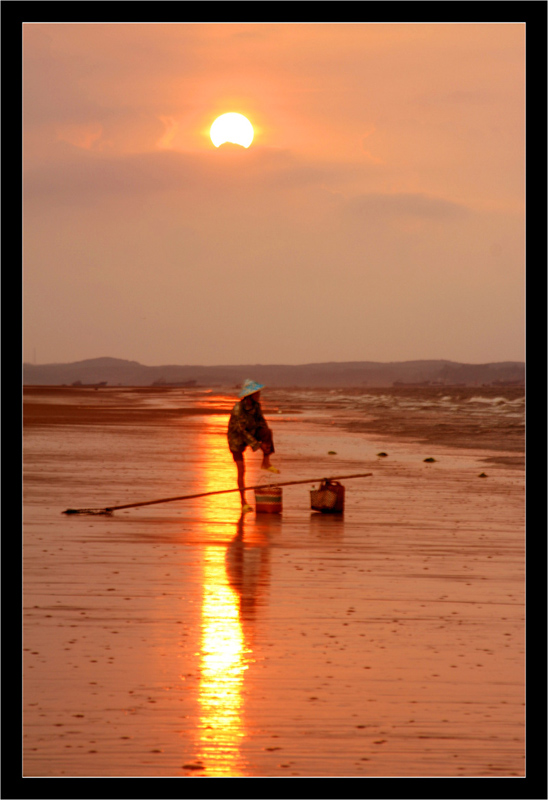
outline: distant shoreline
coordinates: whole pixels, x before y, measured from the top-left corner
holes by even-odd
[[[220,366],[178,365],[146,366],[137,362],[110,358],[100,358],[65,364],[23,364],[23,385],[132,387],[141,386],[158,387],[181,386],[189,388],[239,386],[248,377],[272,387],[297,388],[330,388],[345,387],[368,388],[399,386],[498,385],[525,385],[525,362],[497,362],[481,364],[468,364],[443,360],[425,360],[382,363],[369,361],[312,363],[299,365],[267,364],[249,364]]]
[[[357,434],[374,435],[388,441],[409,440],[456,449],[481,450],[512,455],[491,455],[487,460],[498,465],[521,469],[525,468],[525,446],[524,427],[518,423],[514,426],[495,424],[479,425],[467,412],[467,405],[478,395],[492,402],[503,398],[499,387],[409,387],[358,389],[274,389],[264,394],[263,407],[266,417],[275,420],[277,414],[293,415],[319,411],[319,416],[309,420],[324,425],[329,414],[333,425]],[[162,424],[169,420],[209,415],[227,416],[237,396],[235,389],[216,392],[205,390],[150,387],[105,387],[98,391],[89,387],[41,387],[23,387],[23,427],[70,425],[144,426]],[[391,396],[396,402],[384,403],[378,408],[355,408],[349,411],[355,397],[357,401],[365,396],[371,396],[380,401]],[[445,412],[439,401],[446,391],[459,405],[459,412]],[[524,397],[524,388],[513,386],[504,391],[505,400],[512,403]],[[166,398],[166,405],[154,407],[140,401],[154,396]],[[400,407],[402,401],[423,404],[417,409]]]

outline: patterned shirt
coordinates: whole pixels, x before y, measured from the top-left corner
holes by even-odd
[[[243,451],[248,444],[254,452],[261,446],[261,431],[268,427],[262,412],[260,403],[250,398],[244,398],[244,401],[240,401],[235,404],[232,410],[228,426],[227,434],[229,447],[232,452]]]

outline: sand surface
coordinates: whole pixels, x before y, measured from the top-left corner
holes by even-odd
[[[248,514],[242,521],[237,493],[119,511],[110,516],[63,515],[66,508],[93,508],[234,487],[235,469],[226,448],[227,411],[234,399],[182,391],[25,390],[24,466],[23,769],[24,776],[383,776],[521,776],[525,775],[524,518],[524,472],[516,449],[476,449],[403,435],[389,439],[382,431],[362,430],[346,411],[308,414],[286,394],[283,406],[270,416],[282,481],[371,472],[373,477],[347,481],[344,515],[311,514],[308,484],[284,488],[282,515]],[[258,455],[248,455],[248,486],[261,480]]]

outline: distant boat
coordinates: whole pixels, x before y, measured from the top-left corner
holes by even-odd
[[[97,389],[101,387],[107,386],[107,381],[100,382],[96,383],[85,384],[78,380],[71,384],[71,387],[80,388],[93,388]]]

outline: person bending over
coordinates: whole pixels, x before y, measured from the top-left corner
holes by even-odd
[[[270,456],[275,452],[274,447],[272,433],[263,415],[260,403],[260,390],[265,386],[248,379],[244,383],[239,396],[240,400],[234,405],[230,416],[227,433],[229,448],[237,467],[238,483],[243,512],[251,511],[252,507],[246,503],[245,494],[245,472],[244,451],[249,445],[253,451],[262,450],[262,459],[261,468],[279,474],[279,470],[270,463]]]

